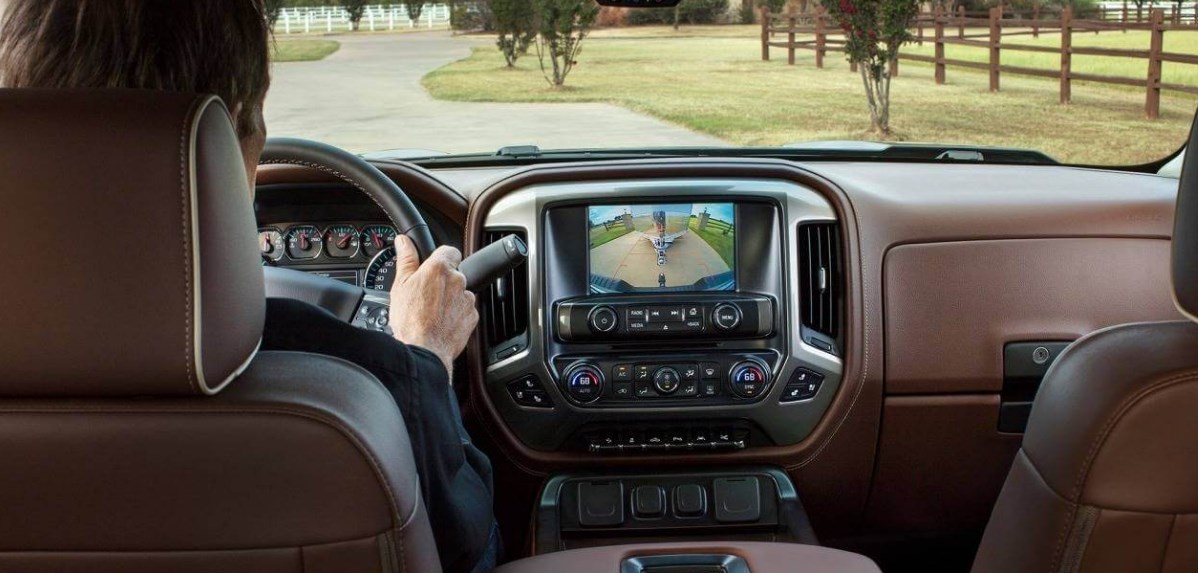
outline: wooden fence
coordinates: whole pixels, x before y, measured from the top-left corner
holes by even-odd
[[[992,8],[984,18],[962,11],[951,15],[938,5],[934,13],[919,15],[912,23],[915,42],[934,42],[934,56],[901,52],[889,67],[890,76],[898,76],[898,61],[913,61],[933,64],[935,84],[944,84],[948,66],[988,70],[990,91],[999,92],[1003,73],[1059,79],[1060,103],[1070,103],[1073,80],[1140,87],[1146,90],[1145,111],[1148,118],[1155,119],[1159,116],[1161,91],[1169,90],[1198,95],[1198,86],[1162,82],[1162,63],[1198,64],[1198,55],[1163,51],[1164,32],[1171,30],[1198,30],[1198,24],[1177,20],[1166,24],[1164,10],[1152,9],[1147,22],[1120,19],[1116,21],[1104,19],[1075,19],[1071,8],[1062,9],[1053,19],[1042,18],[1037,9],[1034,18],[1006,18],[1002,8]],[[762,8],[761,60],[770,61],[770,47],[786,48],[788,64],[794,65],[796,50],[814,50],[816,67],[823,68],[825,55],[830,52],[844,53],[844,34],[821,7],[808,14],[788,14],[779,19],[772,18],[767,8]],[[1105,56],[1146,60],[1146,73],[1144,78],[1090,74],[1072,71],[1073,55]],[[1142,30],[1149,31],[1149,45],[1144,49],[1126,49],[1073,46],[1072,39],[1076,33]],[[1004,51],[1021,51],[1060,54],[1060,65],[1055,70],[1001,64],[1001,56]],[[945,45],[957,45],[987,49],[990,57],[985,62],[946,58]],[[1002,42],[1002,37],[1025,35],[1038,37],[1041,31],[1061,34],[1059,47]],[[775,41],[777,35],[785,35],[785,41]],[[931,30],[931,38],[926,38],[925,29]],[[850,64],[850,70],[856,72],[856,64]]]

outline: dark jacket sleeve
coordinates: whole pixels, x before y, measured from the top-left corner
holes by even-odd
[[[446,572],[470,571],[486,549],[493,520],[493,488],[490,461],[472,443],[462,424],[459,408],[449,383],[447,369],[433,353],[423,348],[404,345],[386,334],[355,328],[321,309],[301,302],[285,299],[268,299],[262,349],[312,352],[341,358],[359,365],[376,376],[392,394],[401,413],[408,431],[425,502],[442,564]]]

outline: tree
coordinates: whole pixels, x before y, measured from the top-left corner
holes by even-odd
[[[405,8],[410,21],[414,24],[418,21],[421,15],[425,0],[401,0],[401,2]]]
[[[569,73],[577,63],[576,58],[580,52],[581,44],[594,23],[598,13],[598,7],[593,0],[534,0],[535,14],[537,18],[539,35],[536,40],[536,47],[541,69],[546,79],[554,89],[562,88]],[[550,67],[546,68],[548,59]]]
[[[354,31],[359,31],[360,22],[362,18],[369,0],[340,0],[341,6],[348,14],[351,25],[351,29]]]
[[[890,78],[889,68],[897,59],[899,48],[912,38],[908,26],[919,10],[918,0],[818,0],[845,33],[845,52],[849,61],[857,64],[865,88],[871,120],[871,132],[886,138],[890,135]]]
[[[265,0],[264,5],[264,11],[270,28],[273,29],[279,17],[281,10],[286,5],[286,0]]]
[[[491,0],[490,4],[494,19],[495,30],[498,34],[497,46],[504,55],[508,68],[513,67],[520,56],[526,54],[530,44],[536,36],[536,21],[533,0]]]

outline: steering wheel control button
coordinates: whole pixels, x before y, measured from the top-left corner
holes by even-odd
[[[721,303],[714,308],[712,315],[712,322],[719,330],[728,331],[735,329],[740,323],[742,319],[742,315],[740,309],[735,305],[727,303]]]
[[[617,313],[611,307],[603,306],[593,309],[588,318],[589,327],[592,331],[598,333],[606,333],[611,332],[616,329],[618,321]]]
[[[800,401],[812,398],[817,394],[824,379],[824,376],[804,368],[798,368],[791,376],[784,389],[780,402],[784,403]]]
[[[547,393],[536,378],[532,377],[525,377],[508,384],[508,391],[512,398],[518,405],[535,408],[551,408],[553,404]]]
[[[768,375],[763,367],[753,361],[745,361],[737,364],[733,369],[730,382],[733,393],[742,398],[754,398],[761,394],[764,390],[768,381]]]
[[[678,371],[671,367],[662,367],[657,369],[653,376],[654,387],[662,394],[670,394],[676,391],[679,387],[681,383],[681,377]]]
[[[581,403],[588,403],[597,400],[602,393],[603,383],[602,375],[597,368],[589,365],[582,365],[571,370],[567,376],[567,392],[571,398]]]

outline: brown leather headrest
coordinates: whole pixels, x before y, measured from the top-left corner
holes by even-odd
[[[260,344],[264,317],[264,290],[251,197],[238,141],[225,106],[214,96],[149,91],[0,89],[0,298],[0,396],[108,396],[214,394],[246,367]]]
[[[1198,116],[1196,114],[1185,153],[1181,175],[1175,217],[1172,245],[1172,277],[1175,299],[1179,310],[1193,321],[1198,322]]]

